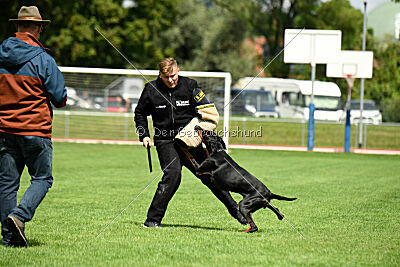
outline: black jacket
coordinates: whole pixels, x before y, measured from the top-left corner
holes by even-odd
[[[177,86],[171,89],[165,85],[160,77],[146,84],[137,105],[135,112],[135,122],[140,141],[145,137],[150,137],[148,126],[147,116],[152,115],[154,131],[154,140],[173,140],[177,133],[191,121],[197,115],[195,107],[199,105],[209,104],[209,102],[195,80],[185,77],[179,76]]]

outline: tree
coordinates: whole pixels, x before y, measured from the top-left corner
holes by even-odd
[[[387,39],[382,42],[376,42],[374,46],[374,68],[373,79],[369,80],[366,80],[365,93],[366,98],[374,99],[383,110],[383,121],[393,121],[400,122],[400,49],[400,45],[398,41],[393,39]]]
[[[201,46],[205,35],[209,30],[210,20],[215,19],[208,12],[206,5],[198,3],[196,0],[189,0],[185,1],[180,1],[176,15],[171,27],[162,33],[162,42],[164,47],[168,47],[171,51],[171,56],[175,56],[181,66],[192,67],[190,62],[192,62],[196,56],[197,51]],[[194,66],[198,68],[199,70],[199,66]]]
[[[49,46],[53,50],[55,59],[59,65],[75,66],[125,68],[130,66],[103,38],[95,29],[96,27],[129,59],[141,68],[155,68],[158,61],[168,53],[168,49],[164,50],[160,43],[159,33],[164,31],[170,26],[176,12],[176,7],[178,0],[166,0],[162,1],[150,0],[134,0],[134,7],[126,8],[122,6],[123,0],[97,0],[77,1],[44,0],[33,3],[39,7],[42,17],[52,21],[50,25],[44,29],[41,39],[45,46]],[[10,36],[16,29],[8,23],[9,14],[15,14],[16,18],[19,7],[23,5],[32,5],[32,1],[24,0],[19,0],[3,6],[0,12],[3,22],[0,26],[0,35],[3,39]]]
[[[136,5],[128,10],[128,16],[124,26],[124,35],[126,39],[126,46],[124,46],[125,51],[129,51],[132,58],[138,62],[142,68],[156,68],[158,62],[166,56],[170,55],[172,52],[171,48],[164,44],[162,38],[162,33],[168,30],[173,24],[178,11],[177,6],[180,0],[165,0],[161,1],[155,0],[135,0]]]
[[[68,2],[67,6],[63,5],[55,6],[53,10],[54,14],[62,14],[62,17],[55,15],[54,20],[60,28],[56,27],[50,28],[51,36],[47,43],[55,52],[55,57],[59,64],[69,66],[114,67],[124,67],[127,65],[121,57],[115,56],[116,52],[103,38],[95,29],[99,28],[115,46],[120,48],[125,41],[122,30],[122,25],[127,15],[126,11],[121,5],[121,1],[103,0],[94,0],[90,1],[78,1]]]
[[[97,27],[112,44],[116,46],[126,57],[135,64],[137,68],[154,68],[159,60],[164,57],[165,53],[159,43],[159,33],[167,29],[171,24],[177,0],[164,1],[161,3],[155,0],[151,1],[139,0],[135,1],[135,6],[128,8],[122,8],[122,0],[118,1],[112,0],[93,0],[89,1],[77,1],[68,8],[72,15],[62,29],[50,39],[49,44],[53,46],[58,53],[71,56],[64,58],[58,58],[62,64],[70,66],[115,67],[120,68],[131,67],[108,43],[96,30]]]
[[[342,30],[342,50],[361,50],[362,37],[363,21],[363,15],[361,11],[351,6],[349,0],[332,0],[323,3],[317,10],[317,14],[315,20],[315,24],[318,29],[325,29]]]
[[[2,1],[4,2],[0,11],[0,35],[1,41],[11,36],[16,32],[16,29],[13,22],[9,22],[9,18],[18,18],[18,12],[21,6],[27,6],[36,5],[39,9],[43,19],[50,19],[52,22],[50,27],[54,26],[54,19],[50,11],[51,0],[46,0],[36,1],[33,4],[32,1],[26,0],[16,0],[12,1]]]
[[[248,75],[255,75],[254,54],[249,47],[244,44],[248,36],[248,30],[243,22],[228,12],[215,5],[202,3],[195,0],[189,0],[180,2],[173,26],[163,34],[165,46],[171,48],[181,65],[184,69],[210,71],[226,71],[231,72],[234,80],[240,77]]]
[[[213,0],[216,4],[221,6],[228,10],[235,16],[237,16],[252,29],[254,35],[263,35],[266,39],[266,45],[263,57],[264,65],[268,62],[282,51],[283,47],[284,30],[288,28],[301,28],[305,27],[314,28],[313,19],[320,1],[318,0],[292,0],[288,1],[274,0],[250,0],[246,1],[236,0]],[[266,74],[278,77],[286,77],[289,73],[289,65],[283,63],[283,53],[281,56],[273,62],[266,71]]]
[[[336,30],[341,30],[342,45],[341,50],[361,50],[362,42],[363,15],[361,11],[351,6],[349,0],[331,0],[323,3],[317,9],[316,15],[314,19],[314,23],[317,29]],[[317,79],[322,80],[333,81],[338,84],[342,92],[342,99],[344,104],[347,97],[347,84],[345,79],[334,79],[326,77],[326,65],[318,65],[316,75]],[[359,81],[356,80],[353,88],[359,87]],[[372,36],[370,33],[368,37],[369,40]],[[356,94],[352,93],[354,97]]]

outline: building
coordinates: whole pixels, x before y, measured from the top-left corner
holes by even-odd
[[[368,28],[372,28],[374,35],[377,39],[382,39],[386,36],[391,36],[397,39],[400,39],[400,3],[396,3],[391,1],[382,4],[378,6],[372,10],[367,14],[367,24]]]

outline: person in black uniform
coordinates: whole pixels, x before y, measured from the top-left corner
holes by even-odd
[[[164,173],[156,191],[148,211],[147,218],[143,225],[145,227],[161,227],[161,222],[164,216],[169,202],[180,185],[182,166],[187,167],[192,173],[196,175],[194,167],[174,141],[175,137],[181,129],[187,125],[196,115],[195,107],[200,105],[209,104],[207,99],[195,80],[185,77],[179,75],[179,69],[174,58],[166,58],[159,63],[159,78],[146,84],[137,105],[135,112],[135,122],[140,141],[142,142],[144,147],[150,146],[151,142],[148,125],[147,116],[152,115],[154,131],[154,141],[161,167]],[[223,191],[216,187],[208,175],[196,176],[203,182],[226,207],[231,215],[241,223],[246,225],[247,221],[238,210],[238,205],[227,191]],[[205,159],[206,154],[202,147],[201,146],[188,150],[199,164]]]

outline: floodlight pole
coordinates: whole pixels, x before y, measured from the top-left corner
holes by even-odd
[[[363,126],[363,114],[364,94],[364,78],[361,78],[360,89],[360,112],[359,131],[359,137],[358,148],[362,148],[362,144]],[[367,4],[367,0],[364,0],[364,6],[363,25],[363,32],[362,47],[362,51],[365,51],[366,47],[366,20]]]

